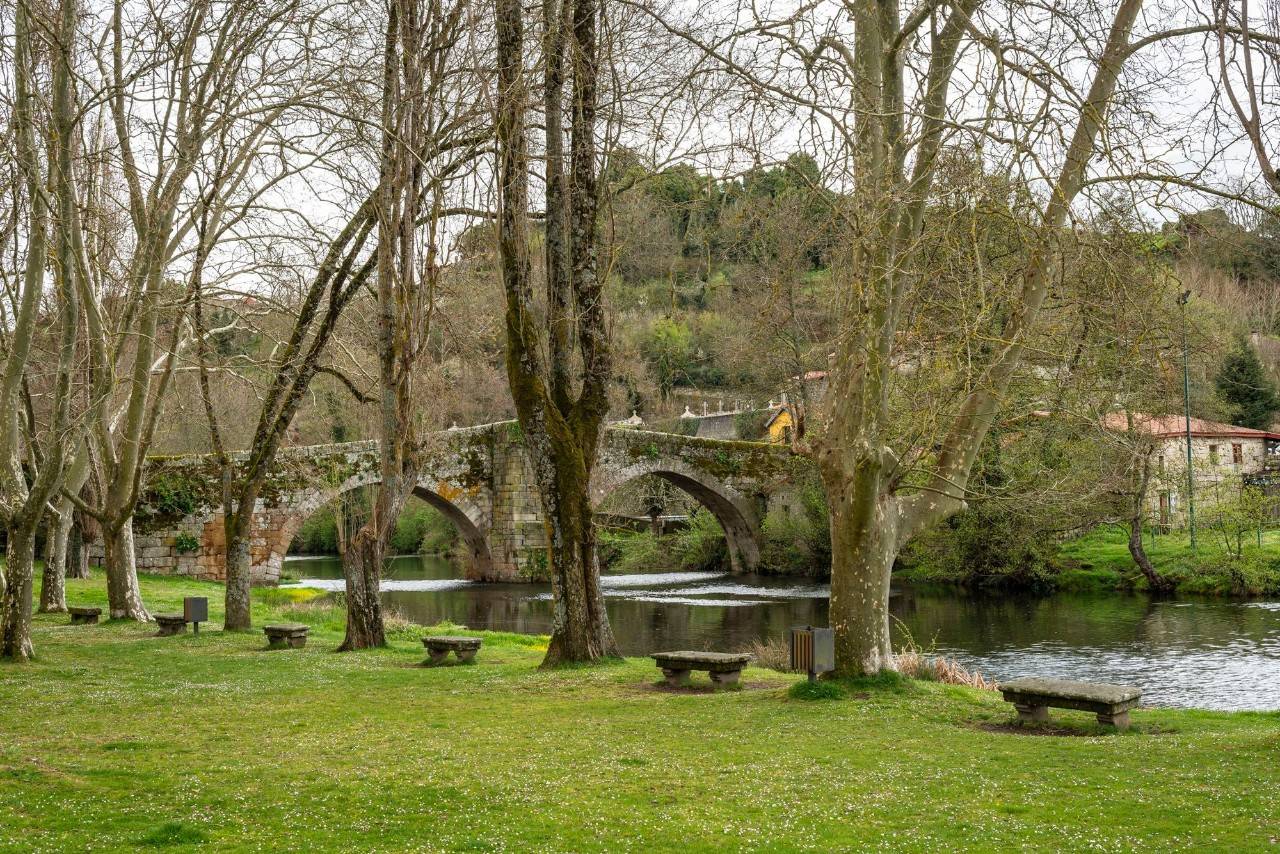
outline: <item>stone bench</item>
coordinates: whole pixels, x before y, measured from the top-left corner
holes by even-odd
[[[154,614],[153,617],[159,629],[156,636],[170,636],[185,633],[187,624],[184,613],[166,613],[164,614]]]
[[[264,626],[264,632],[269,642],[269,648],[273,649],[294,648],[301,648],[305,646],[309,629],[309,625],[294,623],[286,623],[284,624],[271,624]]]
[[[1129,710],[1138,705],[1142,689],[1133,686],[1033,677],[1004,682],[997,686],[1006,702],[1014,703],[1021,722],[1047,722],[1049,707],[1095,712],[1099,724],[1110,725],[1122,730],[1129,727]]]
[[[70,620],[72,625],[87,624],[94,624],[98,623],[102,610],[101,608],[93,607],[69,607]]]
[[[748,653],[729,653],[685,651],[655,653],[651,656],[662,670],[669,686],[676,687],[688,686],[691,671],[696,670],[708,672],[712,683],[717,686],[727,686],[737,684],[743,667],[751,660],[752,656]]]
[[[428,658],[425,664],[436,665],[443,663],[448,657],[449,652],[454,652],[458,661],[464,663],[473,661],[482,643],[481,638],[457,636],[429,636],[422,639],[423,644],[428,653]]]

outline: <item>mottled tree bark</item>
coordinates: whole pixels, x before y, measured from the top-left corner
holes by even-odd
[[[835,631],[837,660],[846,673],[873,673],[883,670],[897,670],[891,642],[888,608],[879,606],[888,602],[891,570],[897,553],[897,500],[879,498],[873,484],[863,484],[872,497],[863,497],[857,490],[833,484],[829,486],[832,553],[830,624]]]
[[[66,569],[66,578],[83,579],[90,578],[89,546],[92,541],[85,534],[86,529],[84,517],[77,510],[74,515],[73,525],[68,539]]]
[[[339,651],[348,651],[385,646],[386,642],[379,588],[382,568],[385,560],[384,542],[373,527],[366,525],[356,532],[342,557],[345,584],[346,612],[346,630]]]
[[[75,523],[70,502],[62,502],[59,507],[59,516],[51,521],[47,529],[46,554],[42,577],[41,595],[39,607],[39,613],[57,613],[66,611],[65,584],[71,535]]]
[[[226,574],[224,602],[224,630],[248,630],[252,627],[251,608],[252,565],[250,536],[247,528],[252,516],[246,518],[237,513],[224,516]]]
[[[30,633],[35,539],[29,525],[9,526],[6,550],[6,586],[0,601],[0,658],[23,660],[31,658],[34,652]]]
[[[540,326],[533,303],[528,248],[526,102],[523,11],[518,0],[498,0],[496,21],[498,48],[499,255],[506,298],[507,373],[526,448],[533,467],[544,516],[555,606],[551,640],[544,664],[596,660],[616,653],[600,587],[589,487],[608,404],[606,393],[611,367],[602,291],[596,269],[596,224],[595,123],[599,8],[594,0],[546,0],[542,6],[546,31],[543,99],[547,126],[547,316]],[[572,129],[569,173],[563,174],[561,72],[566,55],[572,61]],[[573,366],[579,366],[579,389],[571,388]],[[574,360],[572,331],[581,354]]]
[[[146,622],[150,620],[150,615],[143,603],[137,577],[132,523],[131,520],[117,530],[103,526],[102,533],[104,552],[104,569],[107,581],[109,615],[111,619],[125,619]]]

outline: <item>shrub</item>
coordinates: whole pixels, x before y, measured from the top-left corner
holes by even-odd
[[[600,561],[612,571],[622,573],[640,573],[656,571],[709,571],[723,569],[728,563],[728,553],[723,531],[713,514],[702,508],[693,510],[686,528],[673,534],[657,537],[648,532],[622,531],[605,529],[600,531],[598,555]]]
[[[1243,557],[1246,546],[1250,544],[1255,534],[1270,522],[1276,504],[1275,500],[1256,487],[1246,486],[1237,491],[1233,489],[1226,495],[1213,495],[1208,511],[1203,515],[1203,526],[1217,535],[1231,558],[1238,560]]]
[[[147,484],[147,502],[159,515],[178,517],[183,517],[192,513],[199,504],[199,497],[194,487],[185,480],[163,472]]]
[[[337,532],[335,516],[331,508],[326,507],[319,510],[305,520],[295,534],[289,548],[290,553],[319,554],[336,554],[338,550],[337,545]]]
[[[389,548],[392,554],[447,554],[458,539],[457,529],[439,511],[419,500],[411,500],[401,514],[389,542]],[[337,554],[338,548],[337,519],[332,507],[324,507],[303,522],[291,542],[289,552],[294,553],[319,554]]]
[[[1055,543],[1012,508],[1000,502],[985,501],[951,517],[911,543],[903,560],[919,576],[966,586],[995,588],[1010,587],[1049,590],[1056,586],[1055,570],[1051,562]]]
[[[799,484],[796,494],[799,504],[797,511],[774,510],[766,516],[762,528],[761,569],[770,572],[826,577],[830,571],[831,553],[828,511],[824,493],[816,478]]]
[[[450,521],[434,508],[420,501],[411,501],[400,515],[390,543],[392,551],[399,554],[423,553],[428,554],[443,554],[448,552],[458,538],[457,530]]]
[[[756,666],[781,672],[791,672],[790,648],[788,642],[781,638],[773,637],[763,641],[753,640],[740,651],[751,653]]]
[[[688,527],[674,534],[673,554],[679,567],[688,571],[704,571],[722,568],[728,564],[727,544],[723,530],[711,512],[702,508],[696,508],[690,516]]]
[[[182,532],[175,537],[174,548],[180,554],[193,553],[199,551],[201,544],[199,540],[188,532]]]

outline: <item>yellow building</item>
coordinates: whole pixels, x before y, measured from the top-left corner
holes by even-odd
[[[781,444],[790,444],[794,436],[795,426],[795,418],[791,405],[784,403],[775,409],[766,423],[767,438],[770,443]]]

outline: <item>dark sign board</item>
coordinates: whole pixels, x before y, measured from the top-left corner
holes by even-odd
[[[204,597],[185,597],[183,610],[185,622],[194,623],[194,631],[198,634],[199,623],[208,621],[208,599]]]

